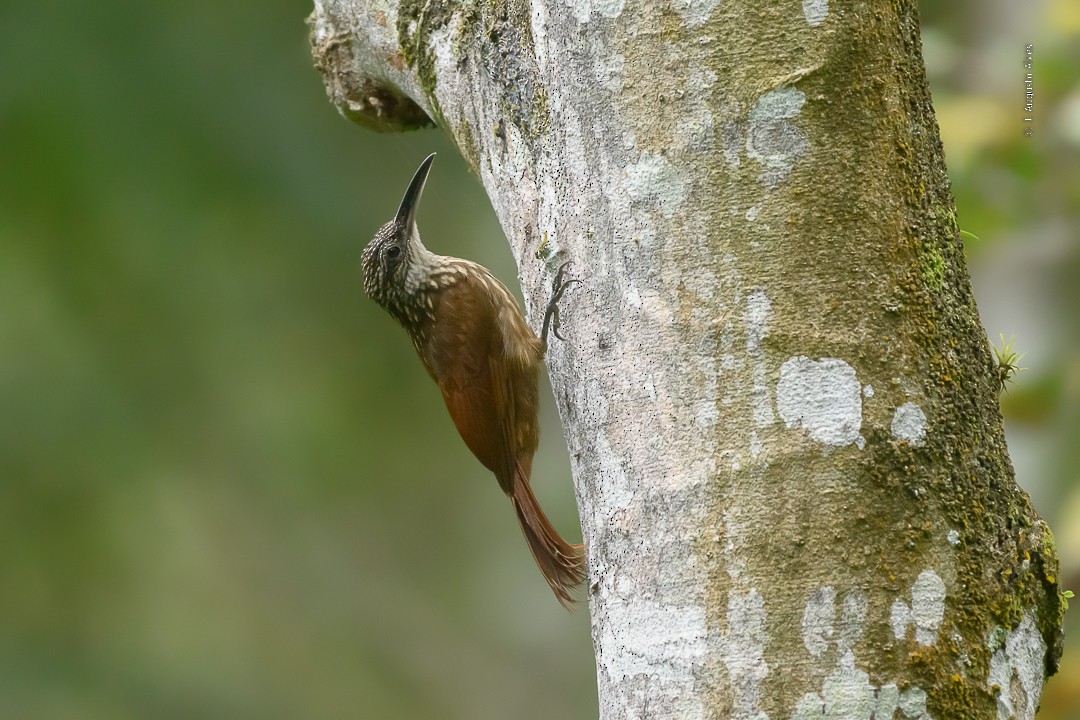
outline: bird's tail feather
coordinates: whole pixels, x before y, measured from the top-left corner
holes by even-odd
[[[569,609],[574,601],[573,589],[584,581],[586,569],[583,545],[567,543],[553,527],[539,505],[532,491],[527,477],[519,466],[514,474],[513,489],[510,495],[523,533],[537,565],[560,603]]]

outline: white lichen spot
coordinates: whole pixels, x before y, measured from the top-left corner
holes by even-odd
[[[809,143],[806,133],[789,120],[799,114],[805,101],[805,95],[796,88],[788,87],[771,91],[760,97],[748,115],[748,131],[746,143],[747,154],[765,167],[758,179],[767,186],[775,186],[789,174],[797,161],[807,150]]]
[[[853,655],[848,651],[841,660],[840,669],[829,676],[824,680],[822,697],[825,705],[825,717],[830,718],[869,718],[874,709],[875,701],[875,689],[871,684],[867,673],[855,667]]]
[[[730,719],[735,720],[764,720],[765,716],[759,709],[760,695],[760,683],[768,675],[768,667],[764,655],[767,638],[765,627],[765,611],[763,598],[754,588],[746,594],[734,593],[730,595],[728,605],[728,633],[721,641],[721,656],[730,676],[734,694]]]
[[[916,630],[916,641],[921,645],[929,645],[935,642],[943,619],[945,606],[946,588],[942,579],[933,570],[926,570],[921,573],[912,587],[912,615]]]
[[[741,163],[741,150],[743,143],[743,130],[741,125],[736,121],[727,121],[722,128],[722,148],[725,161],[730,168],[738,168]]]
[[[713,109],[707,99],[710,93],[704,91],[716,83],[717,75],[710,70],[698,67],[690,72],[684,90],[680,90],[676,94],[682,107],[681,115],[676,136],[682,148],[687,152],[711,154],[716,148]]]
[[[714,314],[711,309],[714,304],[714,300],[720,281],[716,273],[710,268],[699,267],[695,268],[688,268],[681,276],[685,289],[698,297],[709,306],[709,310],[701,309],[701,322],[710,322],[714,320]]]
[[[817,720],[823,718],[831,720],[863,719],[869,720],[877,703],[875,688],[870,682],[868,673],[854,667],[854,658],[849,651],[841,659],[839,668],[824,679],[821,695],[809,693],[802,697],[791,716],[792,720]]]
[[[623,56],[618,53],[596,58],[594,65],[594,71],[597,79],[602,87],[611,92],[617,92],[622,89],[624,81],[625,61]]]
[[[750,112],[750,121],[755,122],[793,118],[800,112],[805,102],[805,95],[796,88],[786,87],[771,91],[760,97],[754,108]]]
[[[713,71],[707,68],[699,67],[691,70],[689,77],[689,83],[690,87],[703,89],[712,87],[718,79],[718,75]]]
[[[683,140],[683,147],[689,152],[711,152],[714,144],[714,121],[713,116],[703,102],[700,107],[692,111],[687,111],[679,125],[679,135]]]
[[[876,702],[873,716],[875,720],[891,720],[899,704],[899,692],[896,684],[890,683],[881,686],[878,690],[876,696]]]
[[[638,584],[634,579],[625,573],[616,573],[612,585],[612,591],[615,596],[624,600],[633,598],[638,592]]]
[[[457,67],[456,62],[453,58],[454,54],[452,38],[456,31],[457,17],[439,27],[432,28],[430,35],[426,40],[427,47],[433,54],[434,69],[435,76],[442,76],[447,80],[435,87],[432,101],[439,103],[449,102],[449,97],[457,97],[450,93],[459,92],[464,75],[459,73],[457,77],[450,77],[444,74],[448,66],[447,62],[453,63],[450,67]],[[370,112],[371,108],[365,108],[366,103],[375,103],[374,107],[378,108],[381,104],[377,98],[360,96],[350,93],[348,97],[342,98],[351,110],[363,113]],[[512,165],[514,160],[516,138],[512,138],[508,131],[506,139],[507,154]],[[492,197],[493,206],[497,213],[501,210],[499,193],[495,193]],[[458,123],[452,123],[450,127],[457,131]],[[410,27],[409,34],[415,33],[414,29]],[[500,158],[504,163],[507,158]]]
[[[320,45],[333,35],[333,27],[328,22],[326,13],[323,4],[320,0],[315,0],[313,10],[314,19],[312,23],[315,45]]]
[[[639,598],[632,602],[609,602],[605,606],[599,642],[605,651],[598,659],[598,670],[606,675],[612,684],[617,684],[635,676],[645,676],[676,696],[683,687],[687,692],[692,688],[696,671],[707,655],[707,624],[704,609],[696,606],[680,607],[645,601]]]
[[[1014,629],[1004,633],[1004,641],[1000,627],[990,634],[988,645],[992,651],[987,686],[993,690],[996,686],[998,719],[1033,720],[1039,703],[1044,677],[1047,646],[1035,623],[1031,613],[1026,613],[1019,625]]]
[[[715,427],[719,419],[719,409],[715,400],[706,399],[696,403],[695,421],[700,430],[708,430]]]
[[[650,402],[655,402],[657,398],[655,384],[651,375],[644,376],[644,382],[642,386],[646,396]]]
[[[692,28],[697,27],[705,23],[711,13],[719,3],[719,0],[673,0],[673,7],[687,25]]]
[[[947,541],[951,546],[957,546],[960,542],[960,533],[954,529],[950,529],[947,533],[946,537]]]
[[[915,686],[908,689],[901,693],[898,700],[898,707],[905,716],[909,718],[919,718],[926,713],[926,692],[921,688]]]
[[[593,12],[610,19],[618,17],[624,8],[625,0],[565,0],[566,4],[580,23],[588,23]]]
[[[895,600],[891,608],[890,621],[896,639],[901,640],[906,638],[908,625],[914,625],[916,642],[923,646],[933,644],[936,640],[944,616],[946,589],[944,582],[933,570],[924,570],[918,577],[911,587],[911,602],[910,606],[900,599]]]
[[[897,640],[903,640],[906,635],[906,629],[912,623],[911,614],[909,606],[902,600],[896,599],[891,607],[890,614],[890,624],[892,628],[894,636]]]
[[[898,440],[904,440],[915,446],[921,446],[924,442],[926,430],[926,416],[920,407],[914,403],[908,402],[897,408],[894,414],[890,429],[891,435]]]
[[[848,592],[843,598],[839,634],[836,645],[841,654],[851,650],[861,637],[864,629],[867,616],[868,604],[868,597],[860,590],[856,589]]]
[[[771,303],[763,289],[757,288],[748,294],[745,317],[746,329],[746,346],[747,354],[752,361],[752,384],[751,395],[753,403],[753,416],[756,427],[763,428],[775,422],[765,360],[761,347],[762,340],[768,335],[772,311]]]
[[[625,0],[592,0],[593,7],[597,13],[606,18],[613,19],[618,17],[622,12],[625,4]]]
[[[756,220],[759,215],[761,210],[760,206],[754,205],[747,209],[745,216],[746,220],[752,222],[756,221]]]
[[[753,411],[754,420],[757,427],[761,428],[773,423],[775,419],[772,408],[771,397],[767,381],[767,371],[764,365],[764,361],[760,360],[753,365],[752,372],[753,382],[751,392],[754,404]]]
[[[605,507],[610,508],[613,513],[630,507],[635,499],[635,494],[624,468],[625,464],[624,460],[613,451],[604,432],[597,432],[595,436],[596,453],[602,473],[604,500]],[[587,406],[583,402],[580,406]]]
[[[725,534],[724,553],[725,564],[727,572],[732,581],[738,581],[746,569],[746,558],[743,551],[745,532],[741,519],[741,510],[736,506],[732,506],[723,511],[723,518]]]
[[[790,720],[821,720],[824,715],[824,703],[820,696],[814,693],[807,693],[799,700],[793,713]]]
[[[824,586],[813,592],[805,604],[802,625],[804,645],[811,655],[819,658],[823,656],[836,633],[834,626],[836,593],[832,587]],[[837,649],[845,658],[862,635],[866,620],[868,603],[867,596],[861,590],[855,589],[846,594],[843,599],[837,641]]]
[[[541,77],[546,77],[549,64],[548,39],[547,26],[549,9],[545,6],[533,6],[530,15],[530,29],[533,39],[533,45],[536,50],[535,56]],[[556,5],[553,9],[558,9]]]
[[[808,24],[813,27],[820,25],[827,17],[829,13],[829,9],[828,0],[803,0],[803,8],[804,16]]]
[[[815,441],[834,446],[844,446],[859,441],[862,418],[861,387],[853,367],[843,360],[828,358],[816,361],[804,356],[789,358],[780,368],[780,376],[776,391],[777,410],[788,428],[802,428]]]
[[[750,447],[750,454],[753,459],[757,459],[763,451],[764,447],[762,442],[758,435],[757,431],[751,431],[749,449]]]
[[[835,592],[832,587],[826,586],[813,592],[806,603],[802,620],[803,642],[808,652],[815,657],[821,657],[827,649],[834,630],[833,625],[835,614]]]
[[[671,218],[685,200],[687,193],[687,184],[678,170],[663,156],[644,152],[636,163],[625,168],[624,186],[627,193],[633,200],[655,200],[665,218]]]
[[[864,397],[869,398],[874,396],[874,390],[872,385],[868,384],[863,387],[863,393]]]
[[[902,699],[895,683],[884,684],[880,687],[871,684],[869,674],[857,667],[853,647],[862,635],[868,613],[868,598],[863,591],[854,588],[843,597],[837,642],[838,658],[836,669],[825,677],[819,694],[807,693],[798,701],[790,720],[891,720],[897,707],[915,709],[918,720],[932,720],[925,713],[925,694],[921,689],[911,688]],[[832,588],[825,586],[812,593],[806,604],[802,623],[804,644],[811,656],[821,658],[829,644],[833,629],[835,594]],[[893,610],[894,632],[902,634],[912,615],[906,604],[898,601]]]

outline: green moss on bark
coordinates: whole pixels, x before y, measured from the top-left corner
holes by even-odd
[[[448,0],[401,0],[398,7],[397,26],[398,40],[402,55],[407,65],[415,70],[425,96],[427,97],[436,116],[435,121],[445,126],[435,92],[437,81],[434,52],[430,46],[430,37],[433,32],[446,26],[459,4]]]
[[[463,71],[472,63],[499,94],[499,107],[527,140],[534,141],[545,133],[549,125],[549,115],[547,94],[536,66],[528,5],[522,0],[470,0],[466,2],[453,2],[449,0],[402,0],[398,10],[397,31],[402,54],[407,65],[415,70],[439,124],[447,127],[436,94],[438,80],[431,40],[433,34],[449,25],[457,16],[457,28],[451,43],[453,56]]]
[[[723,117],[714,105],[715,124],[735,127],[729,147],[741,161],[727,165],[709,236],[716,255],[737,258],[741,287],[766,289],[774,311],[762,348],[774,362],[796,355],[843,359],[874,392],[863,400],[864,449],[811,446],[788,429],[757,428],[770,457],[735,476],[762,489],[762,509],[741,510],[769,531],[747,561],[743,576],[755,578],[768,606],[769,657],[783,659],[783,672],[764,679],[765,712],[785,716],[833,659],[790,660],[807,657],[795,627],[809,588],[831,585],[838,595],[855,586],[868,592],[870,605],[864,643],[852,650],[873,683],[925,689],[931,717],[996,717],[995,695],[987,683],[992,652],[986,638],[995,628],[1014,629],[1030,613],[1048,647],[1045,659],[1048,675],[1055,670],[1061,651],[1061,603],[1052,537],[1015,481],[1004,438],[993,362],[972,294],[939,136],[922,63],[916,6],[908,1],[889,7],[860,2],[825,33],[774,16],[784,10],[747,8],[737,2],[717,10],[765,28],[760,34],[798,33],[801,41],[759,58],[759,44],[724,46],[711,69],[720,79],[713,93],[741,112]],[[797,67],[813,68],[791,82],[806,96],[805,106],[790,122],[809,137],[809,148],[777,187],[761,188],[761,166],[743,153],[749,108],[776,85],[761,85],[762,77],[784,77]],[[935,571],[949,588],[943,622],[933,644],[919,645],[911,633],[897,641],[889,622],[892,601],[910,602],[911,585],[925,569]],[[926,435],[918,446],[890,434],[893,411],[910,401],[926,412]],[[726,622],[727,571],[718,565],[710,621]],[[768,581],[778,567],[799,582],[798,592]],[[728,498],[719,497],[715,518],[721,528]],[[743,225],[740,217],[748,206],[761,213]],[[729,382],[753,383],[749,370]],[[807,481],[815,483],[813,498],[805,498]],[[725,413],[750,412],[745,408],[725,407]]]
[[[938,641],[929,647],[907,647],[912,679],[928,693],[928,707],[933,717],[993,716],[994,694],[987,682],[992,651],[985,640],[996,627],[1016,629],[1026,614],[1032,614],[1048,648],[1045,659],[1047,675],[1055,672],[1061,651],[1061,613],[1056,556],[1048,527],[1036,517],[1026,493],[1016,485],[1006,447],[993,364],[969,281],[937,127],[920,64],[903,71],[916,79],[893,128],[896,164],[905,171],[903,240],[898,246],[898,263],[909,263],[910,270],[900,277],[903,337],[908,338],[910,356],[917,359],[923,392],[934,415],[923,447],[915,448],[897,442],[878,446],[876,474],[895,473],[903,485],[924,487],[931,504],[924,513],[938,518],[960,535],[951,564],[955,577]],[[905,26],[903,57],[921,58],[917,24]]]
[[[459,149],[471,170],[477,173],[480,160],[479,149],[474,136],[471,122],[466,117],[460,117],[457,125],[458,131],[455,139]]]
[[[545,133],[549,124],[549,113],[546,89],[540,79],[536,63],[528,4],[522,0],[479,0],[473,7],[469,24],[475,28],[477,55],[474,59],[490,76],[499,93],[499,105],[507,117],[528,140],[535,140]]]

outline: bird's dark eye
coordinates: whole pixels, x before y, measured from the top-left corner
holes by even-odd
[[[395,245],[389,246],[386,251],[386,257],[391,260],[395,259],[399,256],[401,252],[401,247]]]

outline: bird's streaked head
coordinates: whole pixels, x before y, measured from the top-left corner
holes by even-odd
[[[422,245],[416,223],[416,212],[435,154],[433,153],[424,160],[416,171],[394,218],[379,229],[364,250],[362,255],[363,283],[365,293],[381,305],[388,308],[397,297],[414,293],[423,279],[432,254]]]

